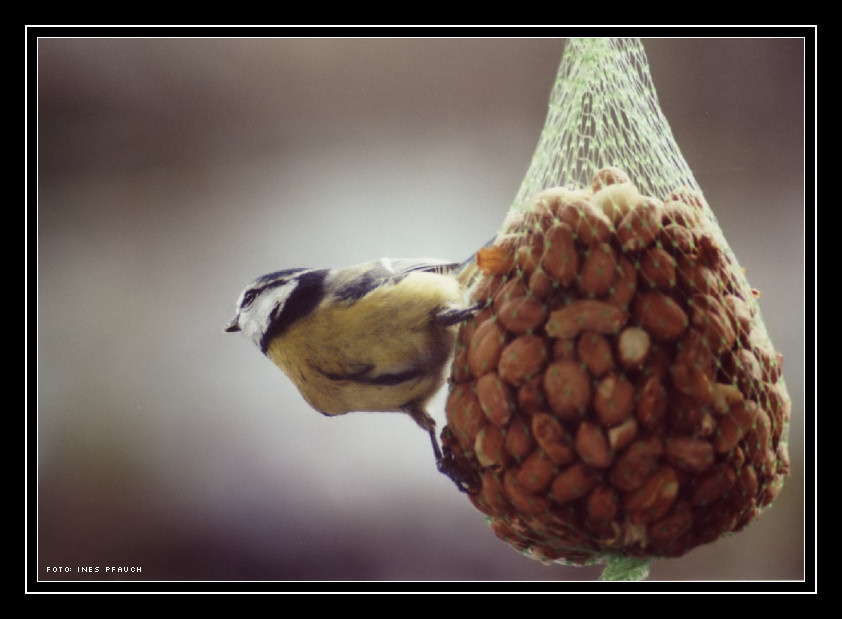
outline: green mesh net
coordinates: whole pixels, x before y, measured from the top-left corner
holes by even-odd
[[[560,186],[575,188],[588,186],[595,172],[605,167],[616,166],[624,169],[634,181],[640,191],[648,195],[665,196],[678,187],[686,186],[697,189],[696,183],[674,140],[669,125],[660,108],[643,47],[639,39],[569,39],[565,45],[563,57],[550,97],[548,115],[532,161],[516,197],[515,207],[524,207],[540,190]]]
[[[651,557],[675,557],[746,526],[774,499],[789,468],[786,444],[790,407],[779,356],[771,345],[753,292],[673,137],[658,102],[641,42],[635,39],[573,39],[567,42],[552,94],[546,122],[530,166],[496,242],[478,253],[479,276],[471,295],[484,309],[461,329],[452,370],[443,445],[459,474],[474,473],[472,503],[486,515],[496,535],[533,559],[570,564],[608,563],[603,579],[645,579]]]

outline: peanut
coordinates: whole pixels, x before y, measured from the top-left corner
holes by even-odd
[[[738,423],[732,416],[724,416],[718,420],[714,443],[716,451],[720,453],[726,453],[735,448],[742,437],[742,432]]]
[[[548,347],[543,338],[532,335],[521,335],[508,344],[501,354],[498,369],[500,376],[511,385],[518,386],[523,384],[531,377],[539,373],[548,359]]]
[[[467,347],[471,346],[478,328],[487,321],[495,319],[489,300],[487,306],[478,311],[472,320],[464,323],[463,328],[460,332],[458,339],[460,343]],[[497,278],[484,278],[484,281]]]
[[[587,421],[582,421],[579,425],[575,439],[575,449],[582,461],[589,466],[597,468],[607,468],[612,462],[613,456],[606,438],[601,429],[597,424]]]
[[[486,470],[481,475],[482,485],[480,492],[476,495],[470,495],[473,503],[479,510],[488,515],[492,516],[501,511],[510,509],[510,505],[504,494],[503,487],[498,475],[490,470]]]
[[[524,297],[527,293],[527,287],[522,278],[515,277],[507,280],[502,284],[494,296],[492,306],[495,315],[504,304],[512,300]]]
[[[724,367],[730,375],[736,377],[737,387],[746,398],[755,397],[754,395],[763,381],[763,371],[759,361],[750,349],[742,348],[725,357]]]
[[[691,502],[692,506],[701,506],[711,504],[724,496],[729,492],[736,482],[737,477],[735,472],[728,464],[721,464],[713,467],[696,479],[692,495]]]
[[[474,299],[481,302],[488,306],[505,282],[503,276],[482,276],[479,280],[473,294]],[[480,316],[475,317],[475,322],[479,321]],[[490,314],[490,310],[487,312]]]
[[[714,461],[714,449],[712,444],[707,440],[684,436],[671,436],[666,439],[664,455],[668,462],[681,469],[692,472],[701,472],[710,467]]]
[[[671,372],[673,385],[683,393],[704,404],[712,403],[714,399],[714,391],[713,382],[716,366],[716,358],[709,346],[709,338],[691,327],[677,345],[677,352]]]
[[[733,451],[728,454],[726,460],[731,466],[735,470],[741,470],[744,465],[745,465],[746,461],[745,453],[741,446],[738,445]]]
[[[559,503],[567,503],[587,494],[599,481],[599,476],[582,463],[578,462],[565,469],[556,476],[550,487],[550,495],[552,499]]]
[[[512,418],[505,434],[505,448],[508,454],[512,456],[516,461],[520,462],[531,453],[534,447],[534,443],[532,435],[530,432],[530,424],[521,417],[517,416]]]
[[[641,371],[642,376],[646,377],[653,376],[657,376],[663,381],[667,381],[670,375],[670,370],[673,363],[674,348],[668,344],[652,342],[649,355],[645,364]]]
[[[555,470],[555,466],[552,461],[539,451],[534,451],[518,468],[515,474],[515,479],[517,483],[517,487],[524,492],[531,494],[542,491],[548,486],[553,477]]]
[[[456,383],[460,383],[465,382],[471,379],[470,369],[468,365],[468,354],[469,348],[459,342],[457,345],[452,366],[452,371],[451,376]]]
[[[451,393],[448,398],[446,410],[448,423],[454,434],[459,445],[464,449],[472,449],[477,434],[487,422],[482,410],[478,398],[471,388],[459,384]]]
[[[663,552],[669,555],[669,549],[683,551],[683,547],[675,546],[679,539],[693,527],[693,511],[686,502],[679,502],[669,515],[649,525],[648,536],[650,540],[656,547],[657,554]]]
[[[630,417],[618,425],[609,428],[608,435],[609,444],[614,453],[623,449],[633,440],[637,433],[638,423],[634,417]]]
[[[500,429],[495,424],[486,424],[476,436],[474,448],[478,461],[482,467],[501,470],[507,465],[508,459],[508,455],[504,448],[504,437]]]
[[[587,246],[608,242],[613,232],[613,225],[607,216],[589,202],[584,200],[579,200],[566,205],[559,210],[558,216],[561,221],[569,225],[578,239]]]
[[[556,360],[562,359],[575,360],[577,359],[577,351],[576,340],[572,338],[560,338],[554,340],[552,355],[552,358]]]
[[[664,216],[665,225],[661,229],[659,236],[660,244],[669,251],[682,255],[691,255],[696,253],[696,244],[695,237],[692,231],[681,225],[674,223],[668,223],[668,218]]]
[[[649,332],[650,336],[659,341],[674,341],[682,335],[688,326],[688,319],[686,314],[679,304],[672,298],[664,294],[656,292],[647,292],[639,294],[634,305],[634,314],[640,326]]]
[[[540,375],[534,376],[518,387],[517,396],[517,402],[520,411],[526,415],[530,415],[540,411],[547,410],[548,404],[543,389],[544,376]]]
[[[624,491],[629,492],[640,488],[656,467],[664,449],[663,440],[657,435],[646,439],[633,442],[619,455],[611,472],[611,478],[615,487]]]
[[[743,397],[738,387],[732,384],[722,383],[714,383],[713,388],[713,401],[715,409],[718,413],[723,414],[728,413],[732,406],[742,403]]]
[[[497,366],[508,337],[505,331],[498,321],[491,319],[483,322],[476,329],[469,347],[467,361],[470,372],[473,376],[478,377],[493,371]]]
[[[776,497],[782,486],[783,478],[779,476],[772,478],[760,489],[758,501],[759,506],[764,507],[770,504],[774,499]]]
[[[578,190],[573,190],[562,187],[556,187],[543,190],[538,193],[533,201],[537,205],[545,205],[553,216],[559,217],[560,212],[565,206],[588,200],[590,192],[584,189]]]
[[[668,198],[664,203],[662,209],[662,214],[663,220],[688,229],[700,229],[702,225],[701,211],[688,205],[682,200],[674,198]]]
[[[732,530],[735,532],[739,532],[758,514],[759,510],[756,503],[756,499],[752,498],[746,502],[747,503],[739,508],[738,519]]]
[[[635,403],[634,388],[630,381],[620,374],[613,373],[606,376],[600,380],[595,390],[593,405],[598,419],[604,426],[613,426],[626,420],[632,413]]]
[[[754,410],[755,415],[751,430],[746,434],[746,453],[755,469],[767,475],[772,475],[774,472],[775,460],[776,457],[771,444],[771,430],[769,417],[765,411],[759,407],[755,407]]]
[[[610,523],[614,519],[617,514],[619,506],[618,498],[616,493],[610,486],[602,485],[593,489],[588,496],[586,507],[586,517],[589,523],[595,526],[604,526]]]
[[[689,363],[677,363],[673,368],[672,380],[673,385],[683,393],[705,404],[712,403],[714,399],[714,391],[713,384],[703,370],[696,366]]]
[[[781,440],[781,435],[786,425],[790,421],[791,415],[791,402],[785,388],[781,383],[769,384],[767,383],[764,390],[766,395],[765,402],[765,407],[769,414],[774,430],[774,436],[776,441]]]
[[[598,170],[592,178],[591,183],[591,190],[595,193],[605,186],[616,184],[630,183],[631,180],[626,172],[618,168],[609,166]]]
[[[776,354],[772,347],[764,328],[760,325],[754,325],[748,336],[748,341],[762,367],[764,375],[769,383],[776,383],[780,378],[782,357]]]
[[[644,428],[653,429],[661,425],[665,417],[667,402],[667,393],[658,375],[653,375],[648,377],[641,388],[636,406],[635,414],[638,420]]]
[[[598,377],[613,369],[614,365],[612,354],[611,345],[606,337],[596,332],[586,331],[579,336],[576,349],[579,357],[585,364],[592,375]]]
[[[607,295],[611,290],[615,277],[617,262],[613,249],[606,242],[593,246],[588,249],[577,284],[578,290],[582,295],[592,297],[602,297]]]
[[[756,472],[752,466],[744,466],[740,468],[734,488],[730,492],[728,499],[738,504],[744,503],[754,497],[756,493],[758,485],[758,480]]]
[[[730,270],[730,260],[723,252],[721,246],[711,232],[706,230],[701,232],[697,235],[697,240],[700,252],[699,257],[707,266],[720,275],[724,274],[725,270]]]
[[[637,280],[636,270],[633,264],[626,258],[621,258],[617,266],[613,285],[609,295],[606,299],[607,302],[619,308],[625,312],[636,292]]]
[[[676,346],[675,363],[695,367],[711,380],[715,377],[717,355],[715,351],[715,343],[703,332],[695,328],[690,328],[684,334]]]
[[[547,312],[546,306],[542,300],[534,295],[528,295],[511,299],[502,304],[497,314],[500,323],[512,333],[520,334],[530,332],[538,327],[544,322]]]
[[[708,336],[714,350],[717,354],[725,350],[731,349],[735,342],[736,335],[725,309],[715,298],[709,295],[696,294],[690,299],[691,311],[690,320],[692,324],[700,329]]]
[[[536,298],[543,299],[547,299],[552,293],[554,286],[554,282],[544,270],[539,268],[532,272],[529,278],[528,289]]]
[[[731,319],[732,327],[737,334],[749,334],[754,320],[753,315],[747,303],[737,295],[724,295],[723,302]]]
[[[630,520],[635,523],[650,522],[665,516],[678,495],[679,487],[678,476],[673,468],[668,466],[661,466],[650,476],[640,488],[631,493],[627,494],[624,500],[624,507],[629,513]]]
[[[626,328],[620,333],[617,343],[618,357],[621,364],[628,369],[639,369],[643,364],[646,359],[651,347],[651,341],[648,332],[640,327],[631,326]]]
[[[641,279],[644,284],[652,288],[667,290],[675,286],[676,282],[676,262],[674,258],[662,248],[658,247],[651,247],[642,256],[640,262],[639,272]]]
[[[601,210],[608,218],[612,223],[617,224],[634,207],[642,200],[641,196],[635,187],[630,183],[619,183],[604,186],[591,197],[591,203]]]
[[[671,389],[668,395],[668,403],[666,419],[669,427],[678,433],[691,434],[700,434],[705,422],[705,412],[706,406],[699,402],[695,398],[684,393],[677,389]]]
[[[488,373],[479,378],[477,382],[477,396],[483,412],[490,422],[499,427],[504,426],[510,419],[515,407],[511,388],[495,373]]]
[[[505,495],[520,514],[531,515],[546,513],[549,509],[550,505],[548,500],[541,495],[529,493],[520,487],[516,477],[516,473],[510,470],[505,473],[503,479],[503,490]]]
[[[660,208],[655,202],[645,201],[634,206],[622,219],[617,227],[617,237],[623,250],[627,252],[643,250],[654,242],[660,231]]]
[[[532,433],[537,443],[550,460],[557,465],[562,466],[573,463],[576,458],[570,438],[556,418],[545,413],[539,413],[532,416]]]
[[[539,263],[544,250],[544,239],[542,231],[528,232],[526,239],[520,246],[515,249],[515,259],[518,266],[525,275],[528,276],[534,273]]]
[[[546,249],[540,263],[542,269],[551,277],[565,288],[571,286],[574,282],[578,273],[579,263],[578,253],[575,244],[572,230],[568,224],[561,222],[551,227],[545,234]]]
[[[778,445],[776,452],[777,463],[776,472],[782,475],[788,475],[790,470],[790,458],[785,443],[781,442]]]
[[[544,390],[551,409],[558,416],[565,419],[576,419],[584,416],[591,401],[591,386],[590,377],[578,362],[570,360],[553,361],[547,368],[544,375]]]
[[[703,263],[699,262],[697,258],[691,255],[683,254],[679,256],[677,264],[677,280],[683,291],[690,295],[697,293],[716,295],[720,294],[719,280],[711,269]]]
[[[545,327],[546,332],[550,337],[565,338],[572,338],[586,330],[607,334],[618,332],[626,320],[626,313],[614,305],[602,301],[583,299],[575,301],[560,309],[551,312]]]

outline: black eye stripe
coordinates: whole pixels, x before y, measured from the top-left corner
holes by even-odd
[[[319,303],[325,294],[323,284],[329,270],[313,270],[301,275],[295,288],[283,304],[273,310],[268,326],[261,339],[260,349],[265,353],[270,342],[276,337],[280,335],[294,323],[311,312]]]
[[[251,287],[244,293],[240,307],[246,309],[253,304],[254,300],[260,295],[266,291],[281,286],[285,285],[296,275],[308,269],[300,268],[295,268],[266,274],[256,279]]]

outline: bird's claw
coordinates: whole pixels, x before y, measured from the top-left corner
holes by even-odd
[[[472,495],[478,494],[482,487],[482,482],[477,472],[469,466],[467,462],[463,459],[458,458],[451,453],[448,453],[437,459],[437,467],[439,471],[448,477],[454,482],[461,492]]]

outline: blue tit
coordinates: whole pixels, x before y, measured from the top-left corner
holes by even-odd
[[[470,261],[462,264],[430,260],[382,260],[339,270],[302,268],[277,271],[258,278],[249,284],[240,295],[235,318],[224,328],[227,332],[241,332],[290,378],[306,401],[315,409],[329,417],[355,411],[406,412],[431,438],[439,470],[449,476],[464,491],[475,491],[477,481],[466,477],[449,453],[443,456],[435,434],[435,421],[426,410],[427,402],[441,389],[457,336],[457,325],[473,315],[478,308],[465,306],[466,289],[472,273]]]

